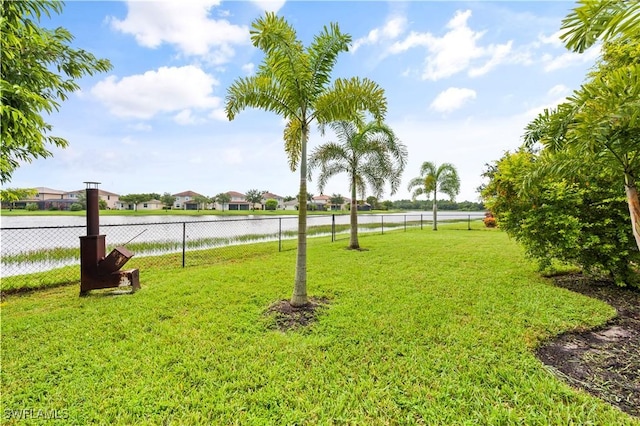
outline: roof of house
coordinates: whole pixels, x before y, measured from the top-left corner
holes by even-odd
[[[284,198],[280,196],[269,192],[264,192],[262,196],[266,199],[271,198],[275,199],[280,198]]]
[[[185,191],[180,193],[172,194],[173,196],[178,197],[185,197],[187,196],[191,197],[202,196],[201,194],[188,190],[190,191]]]
[[[232,197],[240,197],[244,198],[245,196],[246,195],[239,192],[235,191],[229,191],[225,193]]]
[[[331,197],[327,195],[318,195],[320,196],[316,196],[312,197],[312,200],[323,201],[330,200]]]
[[[98,193],[99,195],[112,196],[119,196],[119,194],[100,189],[98,189]],[[86,190],[85,189],[82,189],[74,191],[66,192],[64,193],[66,194],[84,194]]]
[[[66,193],[65,191],[58,190],[45,187],[36,187],[38,188],[34,188],[39,192],[37,193],[57,194],[62,195]]]

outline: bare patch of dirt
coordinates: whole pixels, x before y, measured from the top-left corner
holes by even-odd
[[[282,300],[275,303],[267,309],[266,314],[273,316],[275,323],[274,328],[283,331],[295,330],[304,327],[308,326],[317,320],[317,317],[320,311],[329,304],[329,300],[325,298],[315,298],[311,297],[308,304],[300,307],[295,307],[291,305],[289,300]]]
[[[605,301],[617,310],[618,316],[599,328],[580,332],[573,332],[560,335],[537,350],[538,357],[555,371],[557,375],[574,387],[582,389],[606,401],[631,415],[640,417],[640,290],[616,287],[613,283],[591,279],[582,275],[577,274],[553,278],[557,285],[579,293]]]

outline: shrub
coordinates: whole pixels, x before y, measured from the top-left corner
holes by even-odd
[[[71,203],[70,210],[73,211],[79,211],[83,210],[82,205],[79,203],[73,203],[72,205]]]
[[[26,203],[25,209],[29,211],[35,211],[39,210],[39,207],[37,203],[28,203],[27,205]]]
[[[268,210],[276,210],[278,205],[278,204],[277,200],[273,199],[267,199],[265,203],[265,209]]]
[[[47,209],[50,211],[57,211],[60,209],[57,206],[53,205],[52,205]]]
[[[485,216],[485,218],[483,220],[485,226],[489,228],[494,228],[497,226],[497,222],[494,216],[490,213],[486,213]]]

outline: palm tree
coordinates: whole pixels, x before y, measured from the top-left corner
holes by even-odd
[[[318,147],[313,151],[310,161],[310,169],[320,167],[320,174],[318,180],[318,188],[322,192],[329,178],[337,174],[348,173],[351,193],[350,222],[350,249],[359,249],[357,217],[357,192],[363,199],[367,183],[377,196],[381,195],[386,181],[390,182],[392,195],[396,192],[400,184],[400,178],[405,166],[407,157],[407,150],[405,145],[401,143],[391,129],[383,123],[372,122],[362,126],[358,126],[352,122],[344,121],[336,121],[327,125],[336,133],[339,142],[329,142]]]
[[[307,146],[311,123],[326,123],[337,120],[354,120],[364,112],[368,112],[377,120],[382,120],[386,112],[386,100],[383,89],[370,79],[338,79],[331,83],[331,73],[339,53],[347,51],[352,37],[341,32],[337,24],[333,23],[321,31],[306,49],[298,38],[295,31],[283,18],[269,13],[252,23],[251,36],[252,44],[264,52],[264,59],[255,75],[237,79],[227,91],[225,110],[230,121],[241,111],[248,107],[255,107],[276,113],[285,118],[284,145],[292,172],[299,168],[299,200],[307,199]],[[307,204],[300,202],[298,217],[298,246],[294,289],[291,301],[292,306],[302,306],[308,303],[306,283],[306,260]]]
[[[458,195],[460,188],[460,180],[455,166],[450,163],[444,163],[438,167],[432,162],[424,162],[421,167],[420,172],[420,176],[413,179],[409,182],[408,191],[414,190],[412,194],[414,201],[416,197],[425,194],[428,200],[433,194],[433,230],[437,230],[437,194],[442,193],[448,195],[452,201]]]
[[[634,39],[640,32],[640,2],[636,1],[610,0],[580,0],[577,7],[563,19],[561,28],[564,32],[560,35],[568,49],[581,53],[593,45],[598,39],[609,40],[619,36],[623,39]]]
[[[225,204],[228,204],[231,200],[231,196],[227,193],[219,193],[213,198],[216,202],[220,203],[222,207],[222,211],[224,212],[224,208]]]

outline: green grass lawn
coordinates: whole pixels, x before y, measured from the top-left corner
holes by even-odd
[[[308,287],[310,295],[332,300],[314,325],[291,333],[273,330],[274,319],[263,315],[270,304],[291,295],[296,251],[266,252],[256,245],[254,253],[234,262],[181,269],[141,270],[142,290],[132,295],[111,295],[101,291],[79,299],[78,284],[10,297],[2,303],[2,420],[16,410],[57,410],[67,424],[287,424],[568,425],[619,425],[640,423],[601,401],[560,382],[535,357],[532,350],[545,339],[565,330],[595,326],[614,316],[614,310],[603,303],[550,285],[524,258],[521,249],[503,233],[494,230],[470,231],[441,229],[361,236],[361,245],[369,251],[345,251],[345,244],[309,239]],[[34,419],[18,424],[40,423],[43,419]]]

